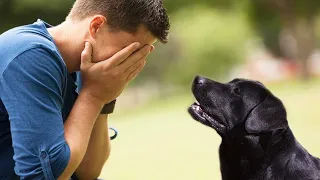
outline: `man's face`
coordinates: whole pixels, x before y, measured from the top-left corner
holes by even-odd
[[[156,42],[156,38],[143,26],[140,26],[137,31],[138,32],[132,33],[130,33],[122,31],[117,31],[115,32],[111,31],[105,26],[104,28],[100,28],[99,31],[100,31],[95,39],[95,43],[93,45],[93,62],[99,62],[107,59],[111,57],[115,54],[129,45],[135,42],[139,42],[141,46],[139,47],[141,48],[147,45],[151,46],[151,52],[154,48],[153,44]]]

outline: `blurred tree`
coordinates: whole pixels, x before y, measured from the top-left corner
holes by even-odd
[[[300,66],[300,77],[305,80],[309,78],[308,63],[308,59],[315,48],[316,40],[315,26],[317,15],[320,9],[320,1],[316,0],[312,0],[308,1],[304,0],[249,0],[248,3],[249,18],[254,28],[263,39],[268,49],[275,55],[287,59],[296,61]]]
[[[237,0],[209,0],[211,1],[205,0],[196,0],[198,1],[190,0],[164,0],[165,7],[167,8],[170,13],[173,13],[182,9],[189,8],[190,8],[195,5],[202,5],[210,8],[228,10],[233,9],[236,4],[237,6],[240,2]]]
[[[135,80],[136,81],[132,81],[131,86],[138,86],[146,84],[154,86],[157,86],[158,92],[158,96],[163,97],[167,95],[167,90],[169,90],[167,86],[166,76],[168,73],[171,75],[169,71],[169,67],[174,66],[176,61],[180,56],[181,54],[181,46],[180,41],[173,36],[173,38],[171,35],[170,40],[167,44],[163,44],[158,42],[155,45],[155,51],[148,57],[147,62],[147,63],[144,69]]]
[[[42,19],[53,25],[57,25],[63,21],[68,13],[74,1],[75,0],[45,0],[47,1],[39,0],[0,0],[0,33],[5,31],[13,27],[35,22],[38,19]]]
[[[233,12],[214,10],[205,6],[200,5],[195,6],[182,9],[175,13],[172,17],[172,21],[174,22],[171,36],[180,40],[180,54],[177,60],[170,68],[170,73],[167,74],[167,80],[176,84],[189,87],[192,80],[195,75],[200,74],[209,77],[221,80],[224,76],[228,74],[231,68],[244,60],[245,52],[245,45],[247,40],[251,34],[249,27],[245,18],[240,12]]]

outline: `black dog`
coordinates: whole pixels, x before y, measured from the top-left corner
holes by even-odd
[[[220,166],[223,180],[320,180],[320,160],[311,155],[298,143],[288,125],[285,107],[280,100],[276,97],[263,85],[259,82],[241,79],[237,79],[225,84],[213,81],[206,78],[197,76],[194,80],[192,90],[195,97],[198,102],[190,106],[189,112],[194,119],[209,127],[214,128],[222,138],[222,142],[220,146]]]

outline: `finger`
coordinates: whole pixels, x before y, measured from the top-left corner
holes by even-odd
[[[125,74],[123,75],[128,75],[132,72],[143,63],[145,63],[146,59],[148,55],[145,55],[145,56],[141,58],[141,59],[137,61],[129,67],[123,72]]]
[[[104,61],[109,63],[105,63],[109,66],[109,65],[113,66],[117,66],[127,59],[130,55],[136,51],[137,51],[140,46],[140,43],[136,42],[135,42],[118,52],[106,61]]]
[[[121,64],[119,66],[120,71],[124,71],[123,72],[136,62],[142,58],[150,53],[150,49],[152,48],[148,45],[144,47],[140,50],[136,52],[129,57],[128,57],[126,61],[125,61]]]
[[[140,64],[140,66],[139,66],[132,72],[130,74],[127,79],[127,82],[131,81],[132,79],[136,78],[137,75],[141,72],[145,65],[146,60],[145,62],[144,60],[144,63]]]
[[[93,51],[91,43],[87,42],[86,41],[84,49],[81,54],[81,63],[84,64],[91,63],[92,61],[92,53]]]

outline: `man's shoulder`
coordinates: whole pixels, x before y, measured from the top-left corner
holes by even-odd
[[[38,20],[38,21],[32,24],[16,27],[7,31],[0,35],[0,47],[2,50],[0,53],[0,54],[7,55],[8,53],[12,53],[19,54],[26,50],[31,48],[37,45],[41,45],[47,48],[54,50],[56,50],[56,48],[52,38],[51,37],[46,28],[46,26],[43,21]],[[5,51],[3,51],[4,48]]]
[[[47,31],[43,23],[39,21],[35,22],[35,23],[27,25],[14,28],[0,35],[0,64],[3,64],[0,68],[0,75],[4,71],[9,64],[17,57],[26,52],[32,49],[44,49],[53,56],[60,61],[63,61],[53,41]]]

